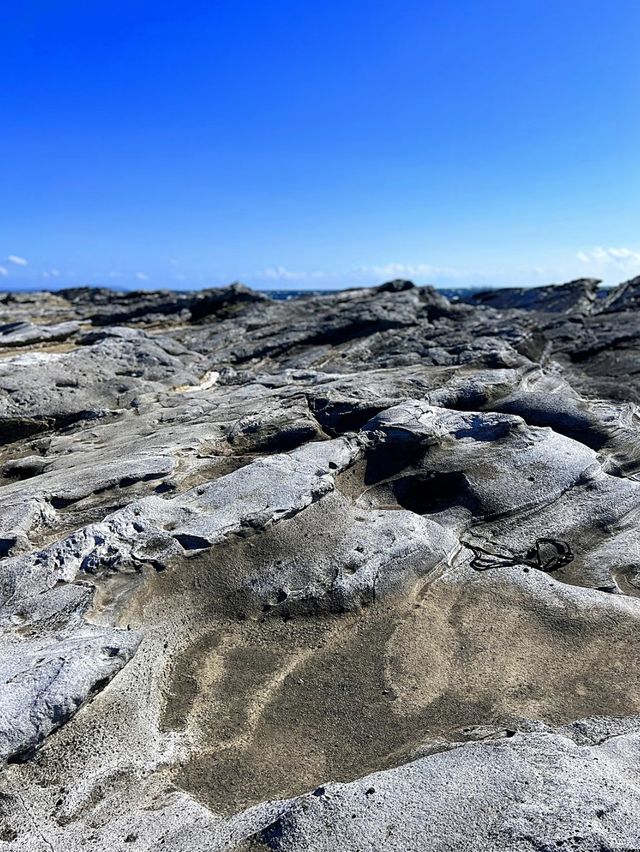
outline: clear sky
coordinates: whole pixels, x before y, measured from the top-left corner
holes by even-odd
[[[201,287],[238,279],[259,287],[336,287],[403,277],[449,286],[537,283],[593,274],[612,283],[640,272],[640,1],[636,0],[178,0],[2,0],[0,7],[0,287],[80,285]]]

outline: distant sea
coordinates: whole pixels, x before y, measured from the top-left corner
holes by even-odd
[[[273,290],[257,290],[275,300],[287,300],[299,298],[306,296],[316,296],[342,292],[342,290]],[[474,293],[493,289],[489,287],[455,288],[447,288],[433,287],[439,292],[446,296],[450,301],[454,301],[462,299]]]
[[[277,301],[294,299],[304,297],[326,295],[342,292],[346,289],[361,289],[357,288],[321,289],[316,290],[302,289],[289,289],[285,290],[263,289],[255,287],[251,288]],[[45,287],[26,284],[11,286],[0,278],[0,293],[16,293],[55,292],[77,286],[100,288],[107,285],[98,284],[94,285],[83,284],[79,285],[50,285]],[[454,288],[441,288],[434,285],[430,285],[443,294],[453,302],[473,293],[493,289],[488,287]],[[155,289],[167,291],[173,289],[166,287],[133,287],[109,284],[108,288],[118,292],[151,291]],[[193,292],[198,290],[180,289],[173,291],[178,293]],[[211,285],[216,288],[225,285]]]
[[[367,289],[363,288],[317,289],[319,290],[299,289],[280,290],[253,288],[252,289],[278,301],[339,293],[347,289]],[[475,293],[501,289],[505,287],[468,287],[448,288],[429,285],[453,302],[462,300]],[[0,293],[29,293],[46,291],[55,292],[69,288],[64,286],[39,287],[35,286],[10,286],[0,278]],[[157,290],[171,291],[171,288],[163,287],[154,288],[150,287],[142,288],[110,285],[109,289],[119,292],[140,292]],[[597,294],[599,298],[605,297],[611,286],[601,285]],[[178,293],[197,292],[197,290],[180,289],[172,291]],[[100,287],[104,285],[79,285],[87,288]],[[218,287],[224,285],[212,285]]]
[[[261,290],[256,290],[275,300],[287,300],[299,298],[307,296],[315,296],[343,292],[342,290]],[[493,287],[446,288],[429,285],[453,302],[465,299],[475,293],[509,289],[504,287]],[[597,292],[597,298],[605,298],[612,288],[609,286],[601,285]]]

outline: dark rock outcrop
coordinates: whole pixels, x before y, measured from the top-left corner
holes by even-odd
[[[636,310],[640,307],[640,275],[634,278],[622,283],[612,290],[606,297],[603,303],[601,310],[608,313],[616,313],[621,311]]]
[[[596,300],[597,288],[601,282],[597,279],[578,279],[565,284],[540,287],[501,288],[474,293],[466,300],[473,305],[492,307],[501,310],[517,309],[556,313],[590,313]]]

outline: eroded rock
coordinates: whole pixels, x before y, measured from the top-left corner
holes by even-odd
[[[635,652],[640,613],[640,451],[636,363],[640,350],[635,279],[600,299],[594,279],[555,287],[494,291],[454,303],[432,289],[397,280],[371,289],[274,301],[239,285],[189,294],[85,290],[3,296],[0,305],[0,591],[0,846],[28,850],[385,850],[607,850],[640,848],[637,805],[640,673]]]

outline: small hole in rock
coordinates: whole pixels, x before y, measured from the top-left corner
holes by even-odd
[[[176,534],[174,537],[182,547],[185,550],[193,550],[209,548],[211,547],[211,542],[204,538],[196,535],[184,534]]]

